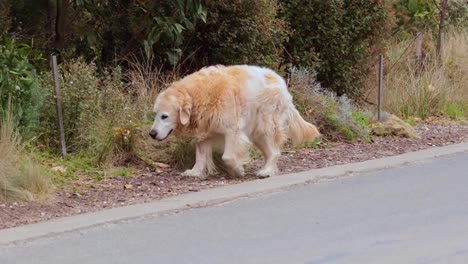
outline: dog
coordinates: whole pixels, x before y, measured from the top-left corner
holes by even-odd
[[[244,172],[243,165],[248,162],[247,154],[252,143],[260,150],[265,160],[264,166],[256,174],[261,177],[273,176],[278,173],[277,163],[281,153],[281,146],[289,137],[295,146],[320,136],[317,128],[303,119],[293,104],[293,99],[283,78],[271,69],[245,65],[234,66],[212,66],[204,68],[175,82],[157,96],[154,106],[154,112],[155,118],[149,134],[153,138],[161,141],[167,138],[173,132],[178,135],[187,134],[195,137],[196,147],[196,162],[192,169],[186,170],[182,175],[189,176],[205,176],[216,172],[212,157],[213,147],[221,146],[223,153],[222,158],[230,175],[237,177],[243,176]]]

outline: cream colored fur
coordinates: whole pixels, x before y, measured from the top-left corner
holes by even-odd
[[[253,66],[211,66],[194,73],[174,83],[157,97],[154,108],[155,114],[155,120],[150,133],[156,139],[163,140],[173,131],[177,134],[186,134],[193,135],[196,140],[196,163],[192,169],[183,173],[188,176],[201,176],[215,172],[212,157],[212,151],[214,146],[221,146],[224,151],[222,157],[232,175],[239,176],[243,175],[243,166],[248,160],[248,149],[252,143],[261,151],[265,159],[265,166],[256,173],[260,176],[270,176],[278,173],[277,162],[281,153],[280,147],[290,137],[295,145],[312,140],[319,135],[317,128],[303,119],[296,109],[284,80],[272,70]]]

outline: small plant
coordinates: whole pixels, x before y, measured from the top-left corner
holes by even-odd
[[[61,64],[62,75],[61,75],[64,123],[67,143],[71,154],[94,157],[93,167],[111,163],[133,151],[134,135],[134,128],[137,121],[139,121],[138,114],[139,109],[134,104],[133,96],[128,91],[128,87],[123,81],[123,77],[120,68],[107,69],[105,74],[98,73],[96,65],[84,63],[81,59]],[[53,147],[58,147],[57,140],[49,140],[57,138],[56,125],[56,118],[54,106],[54,97],[47,97],[48,103],[44,109],[44,117],[40,140],[43,144]],[[51,80],[51,76],[47,76],[46,80]],[[49,87],[53,84],[47,83]]]
[[[318,126],[320,132],[324,135],[325,139],[332,140],[367,140],[369,136],[369,124],[372,118],[369,112],[359,110],[348,97],[344,96],[338,97],[332,92],[324,90],[315,78],[315,73],[308,70],[293,68],[291,72],[289,87],[297,108],[305,118]]]

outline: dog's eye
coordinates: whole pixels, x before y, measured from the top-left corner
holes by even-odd
[[[165,119],[169,117],[168,116],[164,114],[162,116],[161,114],[161,119]]]

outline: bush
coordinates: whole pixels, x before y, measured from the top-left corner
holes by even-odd
[[[276,68],[280,64],[282,48],[282,43],[286,36],[286,28],[284,22],[277,17],[278,4],[276,0],[207,0],[203,3],[207,9],[207,20],[205,24],[201,23],[196,26],[194,39],[190,44],[188,52],[188,64],[195,68],[203,66],[218,64],[254,64]]]
[[[29,46],[24,44],[19,45],[11,39],[5,37],[0,39],[0,113],[6,109],[1,108],[11,104],[13,113],[18,123],[18,127],[21,134],[26,138],[33,136],[39,121],[39,109],[42,105],[44,96],[46,92],[41,86],[41,80],[34,67],[29,61],[29,56],[36,56],[37,59],[41,57],[35,54]]]
[[[369,70],[370,63],[383,47],[382,43],[391,31],[395,23],[391,1],[371,0],[337,0],[329,1],[281,0],[284,9],[282,15],[291,28],[291,36],[285,46],[287,51],[285,60],[295,65],[315,69],[317,73],[317,80],[325,87],[334,91],[339,95],[347,94],[352,97],[360,96],[362,92],[362,84]]]
[[[467,30],[468,28],[468,2],[465,0],[452,0],[448,2],[448,4],[447,21],[449,25],[455,28],[459,29],[463,29]]]
[[[363,140],[365,141],[369,139],[369,124],[373,116],[367,111],[362,111],[355,107],[350,99],[345,96],[337,97],[333,92],[327,91],[316,81],[315,73],[307,70],[294,68],[291,73],[291,81],[289,87],[294,99],[297,108],[305,118],[307,120],[317,125],[319,130],[326,139],[335,141],[342,140]]]
[[[63,114],[66,140],[69,151],[76,153],[83,152],[96,156],[96,161],[100,163],[106,161],[114,152],[131,152],[132,134],[132,128],[135,124],[137,107],[132,104],[132,98],[127,92],[127,86],[123,83],[120,68],[109,69],[102,75],[97,73],[97,67],[93,64],[88,64],[79,59],[74,61],[66,62],[60,67],[62,72],[61,81]],[[40,141],[51,147],[58,147],[58,141],[49,139],[58,139],[56,126],[55,99],[49,95],[44,112],[44,117]],[[49,81],[46,85],[52,86],[52,77],[48,75],[44,78]]]

